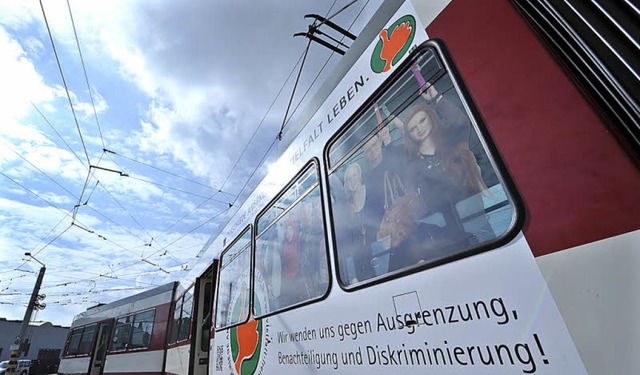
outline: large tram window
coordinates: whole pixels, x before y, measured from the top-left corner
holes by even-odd
[[[82,337],[79,343],[77,353],[79,355],[85,354],[89,354],[91,349],[91,344],[92,344],[96,328],[96,324],[85,327],[83,332]]]
[[[506,239],[515,222],[514,201],[505,189],[505,185],[479,131],[479,120],[472,115],[471,104],[465,101],[459,84],[451,73],[450,66],[443,58],[437,44],[430,42],[430,46],[420,48],[396,75],[394,80],[330,143],[327,156],[330,170],[330,194],[332,198],[332,221],[335,234],[340,282],[345,287],[413,269],[434,266],[484,250]]]
[[[111,348],[111,352],[119,351],[123,351],[127,349],[129,344],[129,340],[131,333],[131,323],[134,316],[128,316],[117,319],[115,328],[114,333],[114,337]]]
[[[155,313],[155,310],[151,310],[136,314],[134,318],[131,337],[131,342],[128,349],[140,349],[149,347],[151,340],[151,336],[153,329]]]
[[[233,243],[228,249],[224,251],[221,258],[220,281],[218,287],[218,296],[216,314],[216,328],[218,329],[244,322],[248,319],[249,311],[249,297],[250,273],[251,251],[251,229],[249,226]]]
[[[69,356],[73,356],[78,354],[78,347],[80,343],[82,335],[84,328],[77,328],[72,330],[69,341],[67,346],[66,355]]]
[[[254,283],[255,288],[254,301],[254,315],[258,317],[309,301],[319,299],[326,293],[329,283],[328,262],[318,176],[317,164],[313,163],[290,184],[267,209],[259,215],[256,226],[259,230],[256,239]]]

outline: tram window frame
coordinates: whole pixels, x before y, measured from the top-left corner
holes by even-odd
[[[226,316],[222,319],[220,315],[222,299],[220,289],[223,285],[224,280],[224,276],[223,272],[226,267],[224,258],[230,251],[235,250],[239,253],[244,253],[248,248],[249,263],[247,271],[247,291],[250,295],[252,288],[251,284],[253,241],[253,226],[250,224],[245,227],[225,249],[220,255],[218,279],[216,291],[215,320],[215,331],[222,331],[246,323],[249,319],[251,308],[251,298],[246,299],[248,302],[246,314],[243,318],[231,323],[226,323],[222,324],[223,320],[228,320]],[[246,245],[241,242],[248,234],[248,242]],[[229,298],[229,304],[231,299],[235,292],[231,291]],[[237,256],[230,260],[234,261],[239,258]],[[235,247],[236,245],[241,245],[238,250]]]
[[[328,228],[326,224],[326,213],[324,207],[324,187],[321,176],[320,163],[317,158],[311,158],[296,174],[260,212],[256,217],[253,227],[261,229],[256,231],[254,238],[253,263],[252,275],[253,275],[252,311],[256,319],[260,319],[311,304],[325,299],[331,290],[332,281],[328,241]],[[326,279],[320,282],[327,282],[322,293],[284,306],[264,313],[255,313],[255,298],[265,299],[270,296],[257,296],[256,283],[258,242],[260,237],[277,225],[281,224],[280,220],[286,220],[288,214],[295,215],[295,210],[304,209],[299,204],[306,203],[305,199],[314,196],[317,188],[317,193],[322,231],[322,236],[324,244],[323,248],[325,257],[324,262],[326,273]],[[290,200],[284,199],[290,197],[291,189],[299,182],[306,188],[294,199]],[[267,218],[266,217],[278,203],[284,201],[288,202],[285,208],[277,215]],[[315,176],[315,182],[308,184],[309,179],[304,177],[310,172]],[[266,218],[266,226],[260,224]],[[266,281],[262,280],[266,291]],[[319,262],[320,270],[323,265]]]
[[[69,334],[69,338],[65,349],[64,356],[66,357],[70,357],[85,356],[91,354],[91,347],[93,343],[95,336],[95,330],[98,324],[92,324],[72,329]],[[80,348],[83,342],[84,337],[86,329],[91,327],[92,329],[93,327],[91,339],[88,346],[88,350],[84,352],[80,352]],[[74,337],[77,337],[77,342],[73,343]],[[74,352],[70,352],[71,349],[74,349]]]
[[[352,291],[435,267],[490,250],[503,246],[513,240],[522,228],[524,220],[524,204],[491,137],[473,100],[453,62],[452,58],[442,41],[431,39],[416,47],[400,65],[339,130],[329,139],[322,154],[325,160],[325,171],[328,178],[328,193],[332,198],[329,203],[329,223],[332,236],[338,283],[343,290]],[[433,80],[433,87],[443,76],[449,81],[462,106],[461,110],[468,117],[470,137],[475,133],[477,145],[484,153],[488,163],[493,169],[497,183],[491,186],[499,185],[511,210],[511,219],[503,232],[492,239],[475,245],[470,245],[462,250],[438,259],[418,262],[395,270],[381,273],[362,281],[351,282],[343,280],[341,267],[347,268],[346,262],[341,264],[341,256],[337,237],[336,214],[339,209],[333,204],[337,195],[345,193],[332,191],[331,182],[337,178],[337,172],[346,167],[351,158],[361,153],[364,159],[364,145],[378,135],[380,130],[395,121],[396,116],[402,116],[415,100],[426,92],[430,86],[423,91],[419,90],[425,82],[419,84],[419,75],[412,71],[418,58],[432,50],[441,68],[426,80]],[[413,74],[415,89],[388,117],[380,123],[381,117],[377,117],[378,125],[365,132],[349,134],[349,131],[355,131],[361,120],[366,117],[373,119],[375,111],[382,112],[378,107],[378,101],[394,90],[399,91],[395,85],[403,79],[410,81]],[[362,134],[359,141],[352,145],[336,160],[332,159],[334,145],[340,145],[343,136],[352,136]],[[430,105],[443,97],[444,92],[428,101]],[[489,211],[490,207],[485,206],[484,211]],[[370,254],[373,261],[374,256]]]
[[[122,316],[116,318],[109,352],[124,352],[128,350],[128,342],[131,335],[131,323],[133,319],[133,315],[131,313],[130,315]],[[118,334],[120,328],[126,328],[126,342],[124,339],[124,334],[123,337],[122,343]],[[121,323],[122,319],[125,322]]]
[[[91,325],[85,326],[83,331],[82,336],[78,345],[77,355],[87,355],[91,353],[91,350],[95,336],[96,332],[97,324],[93,324]],[[89,335],[87,338],[87,333]]]
[[[177,330],[178,330],[177,335],[176,343],[180,343],[186,341],[190,338],[191,329],[193,314],[194,285],[193,285],[185,291],[181,299],[181,313]],[[184,306],[188,306],[187,310]]]
[[[109,348],[109,353],[118,353],[139,351],[149,349],[152,341],[153,331],[155,325],[156,309],[152,308],[117,317],[114,324],[111,336],[111,342]],[[131,347],[134,330],[134,325],[137,321],[138,316],[152,312],[151,328],[149,334],[149,342],[147,346],[143,347]],[[120,325],[120,327],[128,327],[127,332],[127,338],[122,347],[114,348],[115,343],[116,344],[120,345],[119,340],[115,341],[117,337],[116,333],[119,327],[118,324],[121,320],[125,320],[125,323]]]
[[[127,349],[129,351],[148,349],[151,344],[151,340],[153,336],[153,330],[155,323],[155,316],[156,312],[154,308],[146,311],[137,312],[134,316],[132,324],[131,334],[129,340],[129,345]],[[144,334],[149,334],[147,341],[146,346],[133,346],[134,335],[136,334],[136,329],[135,325],[141,323],[150,323],[150,328],[148,332],[147,329],[148,325],[143,326],[142,331],[142,337],[145,337]],[[146,315],[150,314],[150,320],[139,320],[141,316]]]
[[[195,284],[192,284],[191,286],[180,293],[175,302],[171,318],[171,326],[168,339],[168,344],[172,345],[186,341],[190,338],[193,314],[193,296]],[[187,300],[187,296],[190,296],[190,302],[191,306],[188,310],[188,315],[185,319],[185,303]]]

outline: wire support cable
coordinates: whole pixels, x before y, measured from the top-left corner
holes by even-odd
[[[84,74],[85,80],[89,94],[94,116],[97,126],[102,144],[103,148],[106,147],[103,135],[101,129],[100,122],[97,113],[93,96],[87,72],[84,61],[76,28],[69,0],[67,0],[67,4],[70,18],[72,25],[79,56]]]
[[[140,161],[108,149],[102,150],[107,153],[110,157],[112,159],[111,155],[115,155],[128,160],[139,164],[145,166],[181,179],[209,189],[215,190],[219,193],[233,197],[235,197],[235,195],[231,193],[223,191],[222,190],[202,183],[177,174],[157,167]]]
[[[306,47],[304,51],[302,62],[300,66],[294,86],[289,101],[283,120],[282,124],[278,133],[277,139],[282,141],[282,136],[284,128],[287,122],[287,119],[296,90],[308,53],[311,44],[311,40],[309,40]]]
[[[68,87],[61,65],[55,45],[49,25],[44,8],[42,0],[39,1],[45,23],[49,37],[58,67],[65,90],[66,94],[72,113],[76,126],[85,155],[87,159],[87,165],[90,165],[91,163],[84,139],[82,134],[75,110],[73,105]]]

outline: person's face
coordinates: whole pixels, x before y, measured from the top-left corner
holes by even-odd
[[[414,141],[421,142],[429,137],[433,129],[433,123],[428,113],[423,111],[420,111],[411,118],[407,124],[406,128],[409,135]]]
[[[375,167],[375,166],[379,165],[382,160],[382,150],[381,143],[380,139],[376,136],[375,136],[365,144],[364,149],[365,156],[369,162],[371,167]]]
[[[347,190],[351,193],[355,192],[361,184],[361,175],[358,169],[356,168],[348,168],[345,174],[345,185]]]

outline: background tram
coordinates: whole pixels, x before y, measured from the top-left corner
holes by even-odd
[[[59,374],[85,374],[96,375],[114,373],[154,373],[158,374],[163,373],[166,354],[167,334],[172,315],[171,305],[179,283],[174,282],[121,300],[91,308],[75,317],[72,324],[59,368]]]
[[[386,1],[296,124],[285,136],[277,174],[268,174],[222,231],[207,243],[204,258],[215,261],[197,265],[188,279],[85,312],[75,319],[60,373],[274,374],[338,373],[470,373],[627,374],[640,372],[637,282],[640,233],[639,113],[638,30],[639,7],[632,2],[530,0],[496,1],[446,0],[425,2]],[[358,211],[357,192],[371,181],[380,156],[399,155],[387,170],[399,170],[405,191],[451,199],[451,189],[428,193],[439,180],[422,169],[438,170],[445,163],[472,182],[444,209],[431,197],[403,237],[364,227],[365,219],[387,212]],[[443,126],[441,138],[453,157],[448,160],[440,150],[429,155],[429,142],[418,142],[426,127],[413,122],[419,112]],[[375,202],[382,205],[394,181],[387,172]],[[457,225],[456,237],[439,241],[449,223]],[[387,42],[396,45],[393,53],[384,55]],[[395,31],[405,39],[393,43]],[[137,319],[145,324],[134,334]],[[115,365],[126,358],[127,366]]]

